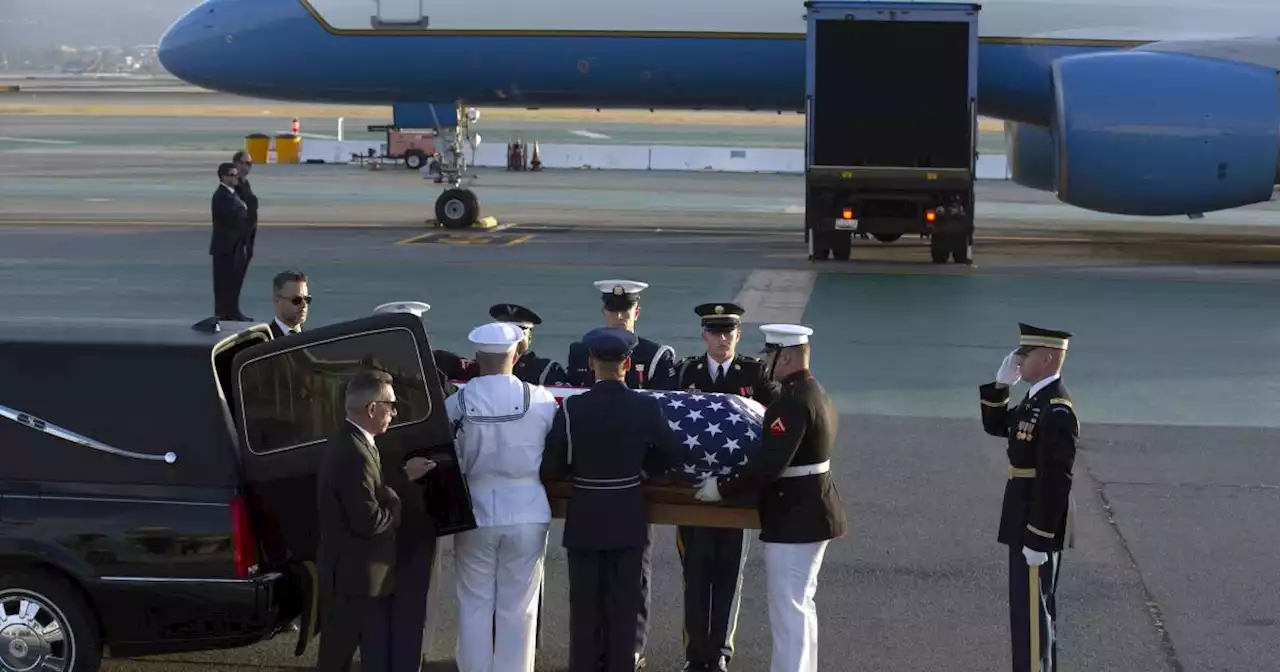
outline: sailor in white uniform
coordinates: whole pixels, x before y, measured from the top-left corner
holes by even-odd
[[[460,610],[456,659],[460,672],[531,672],[534,668],[537,606],[544,568],[544,558],[551,517],[549,502],[539,474],[545,442],[557,410],[555,397],[543,387],[523,382],[512,373],[523,331],[514,324],[494,322],[473,329],[468,338],[475,346],[479,374],[444,402],[453,427],[460,467],[468,482],[478,528],[455,536],[457,591]]]

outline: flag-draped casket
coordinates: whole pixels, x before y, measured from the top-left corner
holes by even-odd
[[[759,402],[732,394],[679,391],[640,390],[658,399],[669,426],[686,451],[686,460],[672,477],[686,481],[711,476],[723,477],[748,467],[759,454],[764,408]],[[738,528],[759,528],[754,495],[740,501],[705,503],[693,499],[694,485],[681,484],[665,485],[660,481],[644,485],[652,523]],[[573,494],[568,483],[546,482],[554,517],[563,517],[565,501]],[[549,387],[548,389],[560,402],[566,397],[586,392],[586,388]],[[465,383],[457,382],[459,388],[465,387]]]

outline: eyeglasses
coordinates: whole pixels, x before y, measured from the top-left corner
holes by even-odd
[[[375,404],[387,404],[390,410],[393,414],[397,412],[397,402],[393,400],[375,400],[370,403]]]
[[[277,296],[279,298],[288,300],[293,306],[298,306],[305,303],[309,306],[312,302],[312,296],[297,296],[291,297]]]

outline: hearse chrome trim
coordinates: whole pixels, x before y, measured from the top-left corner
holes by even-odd
[[[101,576],[98,581],[106,582],[169,583],[191,583],[230,584],[251,584],[266,581],[279,580],[283,575],[279,572],[270,572],[253,578],[245,579],[205,578],[157,577]]]
[[[162,461],[169,464],[176,463],[177,457],[175,452],[167,452],[163,455],[144,454],[113,447],[57,426],[30,414],[0,405],[0,416],[17,423],[60,439],[96,450],[112,454],[135,459],[151,461]]]

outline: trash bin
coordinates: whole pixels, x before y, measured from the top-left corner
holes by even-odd
[[[276,162],[280,164],[295,164],[299,162],[300,154],[301,140],[300,136],[290,133],[276,135]]]
[[[254,163],[265,164],[267,160],[271,139],[268,135],[262,134],[252,134],[246,137],[245,146],[247,152]]]

